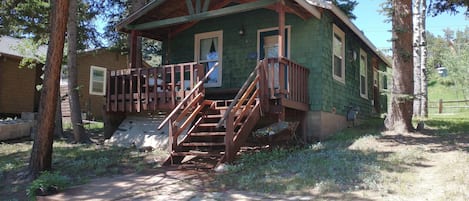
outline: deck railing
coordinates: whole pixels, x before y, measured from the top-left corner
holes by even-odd
[[[135,112],[161,110],[171,110],[182,100],[188,96],[189,91],[193,89],[195,84],[201,80],[204,74],[202,65],[195,63],[183,63],[154,68],[146,68],[124,69],[112,71],[108,71],[107,84],[107,102],[106,107],[107,111],[118,112]]]
[[[269,58],[264,60],[261,69],[261,79],[261,83],[264,79],[264,85],[266,85],[260,94],[269,95],[271,99],[284,99],[295,108],[305,110],[309,103],[308,86],[309,69],[288,59],[284,58]]]

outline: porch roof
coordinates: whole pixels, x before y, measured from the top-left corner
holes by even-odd
[[[233,14],[240,13],[263,8],[276,10],[275,3],[283,2],[287,13],[292,13],[304,19],[314,16],[320,18],[320,11],[314,6],[308,4],[303,0],[184,0],[154,0],[149,3],[125,19],[115,27],[119,31],[129,33],[133,30],[137,30],[142,36],[158,40],[163,40],[171,37],[186,29],[191,27],[201,20],[213,18]]]
[[[172,37],[196,24],[201,20],[213,18],[238,13],[246,12],[252,10],[265,8],[266,9],[276,10],[275,3],[283,3],[285,7],[286,12],[294,14],[304,19],[307,19],[314,16],[320,20],[323,10],[329,10],[342,21],[387,65],[391,67],[391,63],[352,22],[340,9],[329,1],[321,0],[184,0],[154,0],[149,3],[125,19],[116,26],[117,31],[129,33],[133,30],[138,31],[139,35],[161,41]]]

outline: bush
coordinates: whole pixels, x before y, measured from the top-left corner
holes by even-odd
[[[52,194],[64,189],[69,183],[69,178],[60,174],[60,172],[53,172],[43,171],[40,176],[31,183],[27,190],[27,194],[28,196],[31,200],[35,200],[36,195],[45,195]]]

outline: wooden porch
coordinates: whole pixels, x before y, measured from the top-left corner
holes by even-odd
[[[227,100],[218,100],[206,99],[204,83],[215,67],[214,67],[204,75],[202,66],[195,63],[169,65],[157,68],[131,69],[108,72],[107,112],[137,112],[166,110],[171,112],[159,126],[160,130],[168,122],[169,128],[170,156],[166,162],[168,164],[176,164],[181,162],[185,156],[191,155],[202,156],[219,156],[219,162],[231,162],[259,120],[263,115],[276,115],[278,120],[284,120],[286,108],[301,111],[309,111],[308,81],[309,71],[308,69],[285,58],[269,58],[258,62],[256,67],[239,90],[234,98]],[[179,142],[178,137],[187,131],[187,136]]]

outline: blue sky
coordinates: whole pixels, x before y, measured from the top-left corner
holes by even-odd
[[[387,18],[377,11],[381,9],[380,4],[386,0],[360,0],[357,6],[354,11],[354,13],[357,17],[357,19],[353,21],[358,28],[361,29],[374,45],[379,49],[388,49],[392,46],[389,40],[391,37],[391,32],[388,31],[391,29],[391,23],[386,23],[383,21]],[[469,27],[469,20],[464,16],[463,12],[459,12],[461,13],[457,15],[452,15],[445,13],[435,17],[428,16],[426,21],[427,25],[427,30],[436,35],[443,35],[443,29],[448,28],[455,30],[464,30],[465,27]],[[464,8],[459,10],[464,11]]]

